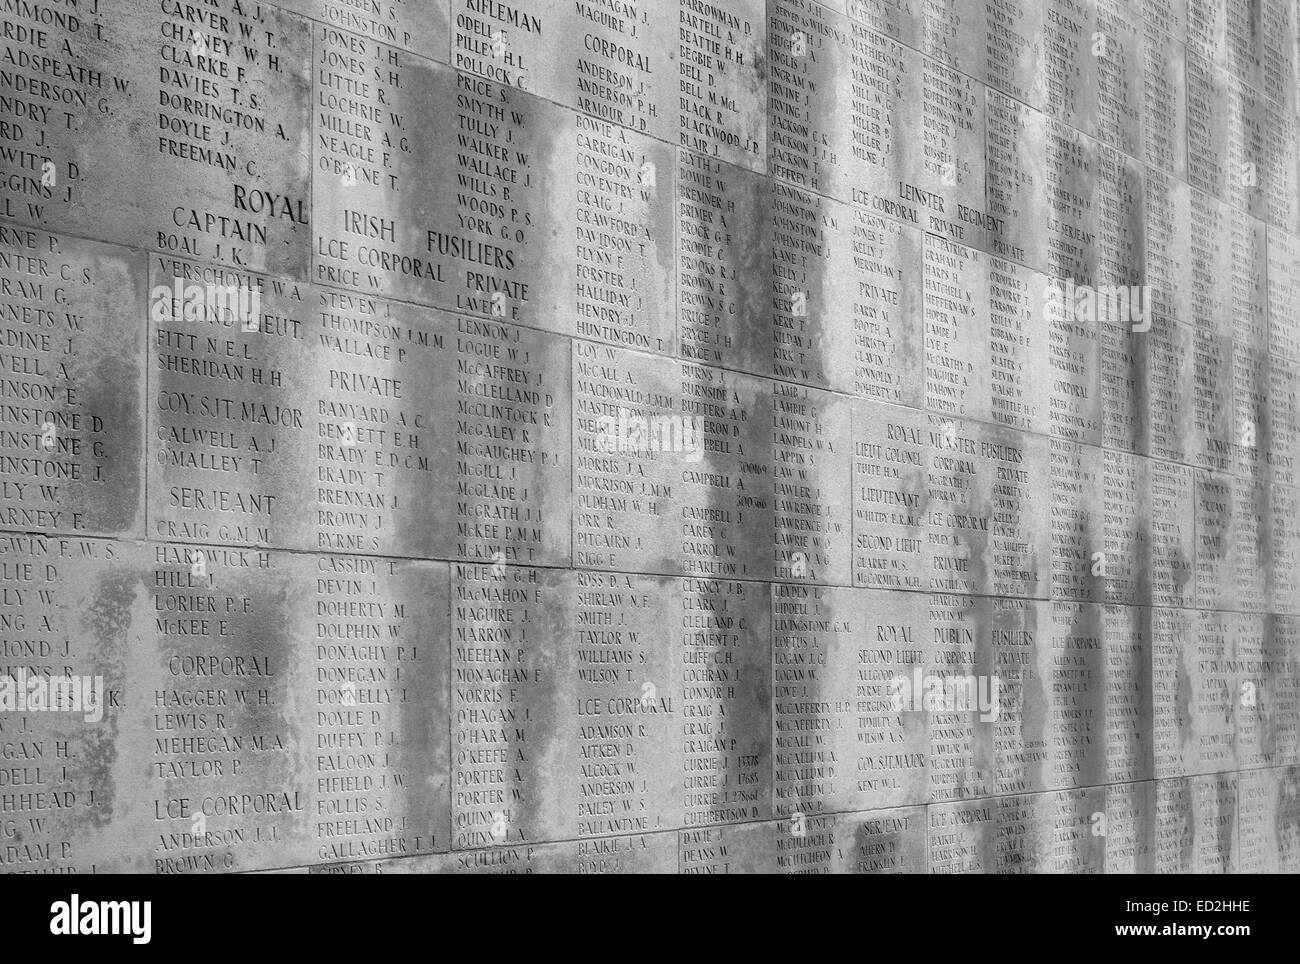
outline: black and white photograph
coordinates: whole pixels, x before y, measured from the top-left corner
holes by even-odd
[[[411,900],[446,875],[909,875],[996,875],[975,899],[1011,894],[1010,874],[1039,877],[1020,906],[1092,892],[1091,937],[1191,937],[1221,951],[1263,934],[1241,887],[1300,871],[1300,13],[1296,0],[0,0],[0,871],[36,909],[17,918],[35,936],[97,938],[128,953],[181,916],[157,901],[280,899]],[[879,918],[893,887],[877,878],[838,891]],[[782,903],[801,891],[767,882],[766,900]]]

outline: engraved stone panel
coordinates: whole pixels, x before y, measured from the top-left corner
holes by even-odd
[[[1108,874],[1135,874],[1152,872],[1155,837],[1155,795],[1157,783],[1152,782],[1135,782],[1107,785],[1104,795],[1105,842],[1104,859],[1104,872]]]
[[[493,560],[498,552],[506,563],[568,562],[569,442],[568,344],[557,337],[507,324],[455,316],[402,303],[201,266],[159,256],[153,260],[150,329],[157,404],[150,407],[151,532],[162,538],[322,550]],[[232,287],[255,306],[236,313],[202,301],[205,283]],[[427,499],[430,490],[456,493],[456,499]]]
[[[453,846],[457,849],[650,832],[667,828],[770,818],[768,693],[771,689],[767,593],[756,584],[516,567],[456,566],[452,588],[452,692]],[[658,632],[665,610],[683,614],[667,636]]]
[[[1152,17],[1152,3],[1144,2],[1145,21],[1142,42],[1143,85],[1142,118],[1143,150],[1141,157],[1149,168],[1155,167],[1181,179],[1186,179],[1187,150],[1186,131],[1185,66],[1186,52],[1182,40],[1170,33],[1170,22]]]
[[[741,366],[785,380],[914,406],[920,402],[921,333],[920,329],[922,273],[918,269],[922,236],[913,228],[775,181],[769,195],[772,293],[772,334],[767,356],[740,361]]]
[[[1149,695],[1152,691],[1152,616],[1149,608],[1108,604],[1102,611],[1103,667],[1102,673],[1103,705],[1101,725],[1104,731],[1105,783],[1110,786],[1152,779],[1154,770],[1153,743],[1154,724],[1152,703]]]
[[[500,846],[406,859],[385,860],[373,865],[373,872],[388,874],[504,874],[558,873],[563,874],[665,874],[678,872],[675,833],[665,832],[543,844],[523,844],[512,846]]]
[[[14,192],[5,196],[0,214],[34,226],[304,279],[310,249],[309,118],[311,40],[307,21],[270,6],[247,9],[233,0],[218,0],[200,9],[167,3],[160,10],[117,1],[5,37],[6,89],[40,107],[6,128],[4,139],[15,146],[0,161],[0,173]]]
[[[923,808],[918,807],[853,814],[793,815],[788,820],[683,831],[680,835],[680,872],[684,874],[736,874],[741,873],[794,874],[844,873],[851,874],[925,873],[926,833]]]
[[[0,655],[6,689],[4,728],[6,743],[0,809],[9,828],[0,851],[0,873],[115,872],[150,869],[149,803],[138,787],[147,776],[148,734],[123,727],[123,701],[132,671],[130,652],[146,616],[143,578],[149,555],[143,547],[93,539],[7,534],[0,538]],[[88,700],[74,702],[71,686],[62,698],[40,685],[63,674],[92,681]]]
[[[927,793],[926,713],[905,697],[919,680],[929,642],[925,595],[871,590],[775,585],[773,593],[773,743],[775,808],[778,815],[888,808],[925,802]]]
[[[1296,772],[1294,767],[1245,771],[1238,778],[1239,807],[1238,812],[1239,851],[1237,869],[1244,873],[1292,873],[1300,860],[1297,844],[1300,840],[1300,815],[1297,811]]]
[[[404,48],[425,57],[445,63],[449,62],[451,30],[449,0],[427,0],[414,8],[396,0],[383,0],[379,2],[357,3],[346,0],[273,0],[276,4],[327,26],[391,46]],[[327,49],[314,51],[322,64],[336,62],[336,56]]]
[[[678,152],[676,187],[677,259],[677,298],[681,357],[705,363],[749,367],[764,364],[769,343],[763,326],[756,320],[768,318],[773,306],[773,286],[765,271],[772,243],[765,180],[751,171],[683,150]],[[739,324],[737,319],[755,320],[748,324]]]
[[[147,856],[158,872],[259,869],[448,850],[448,814],[439,804],[448,794],[448,669],[445,652],[447,568],[440,564],[345,556],[321,556],[173,545],[157,548],[143,587],[153,637],[127,683],[125,726],[152,737],[134,772],[152,786],[142,802],[151,814],[158,843]],[[137,686],[151,698],[139,700]]]
[[[5,802],[46,829],[12,854],[26,869],[174,873],[265,869],[444,850],[450,845],[446,812],[437,805],[448,789],[446,625],[447,567],[433,563],[158,543],[154,546],[36,537],[11,537],[5,543],[6,622],[34,636],[4,640],[7,679],[69,679],[67,664],[94,681],[96,703],[73,710],[68,702],[29,706],[28,768],[7,771],[7,782],[24,793]]]
[[[1156,873],[1232,873],[1235,850],[1234,843],[1237,819],[1235,775],[1157,782],[1157,790],[1154,867]]]
[[[1267,529],[1268,556],[1271,561],[1267,571],[1268,606],[1269,612],[1294,615],[1300,610],[1300,578],[1297,574],[1296,565],[1300,558],[1300,502],[1300,490],[1292,486],[1278,484],[1270,487]]]
[[[455,72],[396,49],[319,28],[318,45],[344,44],[347,55],[330,75],[343,93],[317,106],[313,118],[317,149],[314,280],[524,324],[664,352],[673,350],[675,323],[662,312],[668,303],[672,253],[673,154],[664,144],[490,81]],[[430,165],[423,158],[432,131],[455,130],[452,163]]]
[[[929,55],[1024,102],[1040,108],[1043,98],[1043,77],[1040,69],[1044,10],[1041,5],[1009,3],[991,0],[968,4],[945,0],[941,3],[924,6],[915,16],[921,38],[917,45]]]
[[[1300,129],[1295,4],[1249,0],[597,0],[242,0],[0,3],[0,873],[1279,873],[1300,870]]]
[[[1043,54],[1041,66],[1045,96],[1043,109],[1054,117],[1133,156],[1139,155],[1143,74],[1142,55],[1142,31],[1134,0],[1100,0],[1096,3],[1076,4],[1060,0],[1047,0],[1043,18]]]
[[[1300,359],[1300,243],[1295,236],[1284,231],[1271,228],[1267,230],[1268,259],[1265,270],[1267,282],[1266,296],[1269,327],[1269,350],[1290,360]]]
[[[854,582],[858,585],[1047,597],[1050,570],[1050,470],[1048,439],[968,422],[908,415],[905,411],[861,402],[855,412],[854,487]]]
[[[505,87],[528,91],[677,146],[762,171],[766,147],[763,93],[766,67],[764,4],[758,0],[745,0],[723,6],[688,2],[631,8],[589,6],[549,0],[524,8],[466,0],[452,0],[452,64],[458,70],[479,75]]]
[[[1099,450],[1051,439],[1051,481],[1052,485],[1051,520],[1052,548],[1051,591],[1052,597],[1098,600],[1105,595],[1108,557],[1105,551],[1102,506],[1102,498],[1110,493],[1105,489],[1105,464]],[[1117,564],[1132,563],[1125,553],[1115,552]],[[1109,504],[1123,506],[1123,500]]]
[[[144,494],[142,417],[146,396],[146,377],[140,366],[144,347],[145,267],[143,256],[127,249],[0,223],[0,398],[4,429],[0,436],[0,519],[8,530],[139,536],[142,532]]]

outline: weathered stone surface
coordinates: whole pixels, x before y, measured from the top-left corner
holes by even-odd
[[[0,871],[367,873],[1156,873],[1297,871],[1300,854],[1300,181],[1293,5],[1173,0],[673,0],[656,4],[472,0],[220,0],[98,3],[5,5],[0,50]]]
[[[771,818],[769,595],[762,584],[593,572],[457,566],[453,575],[453,846],[458,849],[549,840],[578,839]],[[676,625],[666,626],[664,613],[678,614]]]
[[[5,38],[5,61],[16,69],[6,87],[33,109],[6,129],[5,176],[11,175],[0,215],[35,227],[304,278],[310,253],[311,40],[307,22],[271,6],[242,7],[233,0],[219,0],[202,8],[167,3],[162,9],[121,2],[101,3],[92,11],[62,12]]]
[[[145,272],[143,256],[120,248],[13,225],[0,225],[0,289],[3,293],[3,341],[0,345],[0,396],[3,400],[4,430],[0,437],[0,523],[9,531],[112,535],[129,538],[143,535],[145,373],[140,363],[145,334],[141,321],[145,303]]]
[[[8,677],[24,683],[24,704],[5,714],[23,723],[20,766],[6,769],[6,811],[36,830],[5,852],[5,869],[179,873],[265,869],[449,849],[449,814],[436,804],[448,794],[447,567],[437,563],[191,545],[9,536],[4,541],[5,620],[39,634],[28,641],[4,640]],[[39,682],[87,679],[95,704],[33,701]]]
[[[456,315],[364,295],[240,273],[223,272],[221,282],[254,294],[261,306],[256,314],[192,305],[187,294],[204,290],[191,263],[159,256],[152,266],[155,295],[150,304],[151,361],[156,397],[149,420],[150,533],[162,538],[303,549],[522,563],[562,564],[570,559],[565,542],[570,513],[568,342],[558,337],[501,322]]]

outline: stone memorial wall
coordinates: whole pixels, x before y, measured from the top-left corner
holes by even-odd
[[[1282,0],[0,0],[0,872],[1294,872],[1300,870],[1300,198],[1296,4]]]

